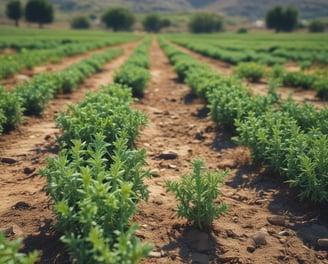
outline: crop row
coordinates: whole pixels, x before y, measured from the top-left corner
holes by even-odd
[[[149,176],[149,171],[141,169],[145,164],[145,150],[134,150],[134,141],[138,135],[138,129],[146,124],[147,117],[140,112],[132,110],[129,104],[133,101],[131,88],[120,84],[114,84],[104,88],[98,93],[88,94],[82,102],[75,106],[70,104],[69,110],[62,112],[56,120],[57,126],[62,129],[62,134],[58,139],[61,149],[58,158],[48,158],[46,168],[39,171],[42,175],[47,177],[47,191],[54,203],[53,208],[58,221],[57,226],[63,234],[61,239],[67,245],[72,261],[79,263],[136,263],[148,254],[151,249],[151,245],[141,243],[135,235],[137,224],[131,225],[131,218],[136,212],[136,206],[139,201],[148,199],[148,192],[147,187],[143,182],[143,178]]]
[[[305,73],[304,71],[294,72],[287,72],[284,67],[278,65],[285,63],[287,59],[294,59],[286,56],[283,58],[275,56],[275,50],[271,53],[256,52],[255,50],[240,49],[226,50],[210,44],[193,42],[185,40],[177,40],[173,42],[206,56],[228,62],[232,64],[239,64],[235,69],[237,75],[256,81],[265,76],[266,72],[266,65],[274,65],[274,67],[269,71],[267,75],[276,79],[283,85],[292,87],[308,89],[316,89],[318,98],[327,99],[328,97],[328,81],[327,72],[322,71],[313,73]],[[312,60],[306,60],[302,61],[303,65],[311,66]],[[311,54],[300,51],[296,51],[302,54]],[[318,54],[318,52],[313,52],[314,54]],[[317,60],[314,56],[313,60]],[[321,51],[323,54],[325,51]]]
[[[226,78],[211,70],[209,66],[199,62],[168,44],[165,40],[161,38],[161,45],[175,67],[180,79],[188,84],[194,93],[204,98],[208,104],[213,121],[237,132],[236,142],[250,148],[254,161],[263,163],[272,170],[286,176],[290,184],[298,189],[302,199],[308,199],[314,202],[328,202],[328,166],[327,162],[328,154],[328,108],[317,112],[312,105],[298,105],[290,100],[282,101],[273,89],[268,96],[251,96],[249,89],[244,87],[241,81],[232,77]]]
[[[23,69],[30,68],[48,61],[49,62],[55,62],[60,61],[64,57],[84,53],[90,50],[113,45],[121,43],[121,41],[113,40],[115,41],[105,41],[86,43],[75,43],[66,45],[62,45],[56,48],[51,49],[35,50],[22,50],[21,52],[7,55],[0,57],[0,79],[8,77],[18,72]]]
[[[6,93],[3,88],[0,87],[0,133],[11,129],[20,123],[23,114],[30,115],[39,115],[44,109],[49,101],[53,98],[56,93],[69,93],[75,88],[87,77],[101,70],[101,66],[110,60],[122,53],[122,49],[110,49],[101,54],[97,54],[69,67],[61,72],[57,72],[42,74],[35,77],[31,81],[20,84],[14,89]]]
[[[276,65],[268,70],[265,65],[255,62],[241,62],[234,69],[235,74],[239,77],[248,79],[253,82],[259,81],[262,77],[266,77],[270,80],[271,79],[275,80],[279,84],[281,84],[285,86],[298,88],[309,89],[313,89],[317,91],[317,96],[322,99],[328,99],[328,72],[324,70],[319,71],[312,73],[306,73],[305,71],[289,72],[285,70],[284,66]]]
[[[303,66],[309,66],[315,62],[326,64],[328,63],[328,51],[325,44],[327,41],[327,36],[323,34],[315,36],[306,34],[295,34],[279,35],[261,34],[244,34],[246,35],[231,34],[203,35],[201,39],[197,39],[191,35],[181,35],[172,37],[168,35],[167,38],[183,45],[187,45],[204,53],[212,53],[219,57],[223,57],[236,63],[237,60],[249,61],[250,59],[253,61],[260,61],[267,64],[266,61],[271,65],[276,63],[275,62],[281,63],[286,60],[299,62]],[[228,58],[230,54],[232,58]]]
[[[143,38],[140,35],[128,33],[111,33],[103,31],[82,31],[62,30],[44,29],[42,32],[37,29],[29,29],[27,30],[23,28],[2,27],[0,30],[0,35],[5,37],[0,39],[0,49],[10,48],[19,51],[26,49],[30,50],[56,48],[61,45],[78,44],[84,45],[86,43],[92,44],[102,42],[115,43],[119,44],[120,43],[133,41]]]
[[[147,37],[143,42],[143,43],[139,45],[130,57],[115,74],[114,79],[115,83],[126,85],[132,89],[132,93],[134,97],[143,97],[146,86],[151,76],[148,70],[150,61],[149,56],[149,48],[151,41],[151,37]]]

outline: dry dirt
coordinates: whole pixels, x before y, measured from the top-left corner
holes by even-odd
[[[146,148],[148,155],[148,163],[154,174],[147,182],[150,192],[149,201],[139,204],[139,211],[134,220],[139,223],[140,228],[137,234],[140,239],[154,244],[153,257],[145,259],[142,263],[302,263],[328,263],[327,248],[318,247],[317,239],[328,237],[326,208],[314,206],[298,200],[296,194],[283,183],[285,179],[251,163],[249,151],[234,144],[229,133],[215,126],[207,115],[207,109],[202,101],[190,94],[187,86],[177,82],[177,77],[164,54],[159,47],[158,42],[154,40],[150,50],[152,79],[149,84],[144,98],[135,103],[133,107],[141,110],[149,116],[149,124],[142,132],[136,144],[140,148]],[[123,45],[125,54],[106,65],[103,72],[95,75],[87,80],[78,90],[71,95],[60,96],[51,102],[47,110],[41,118],[25,118],[23,125],[9,134],[0,136],[0,156],[4,162],[0,163],[1,174],[0,179],[0,228],[13,227],[10,238],[24,237],[25,251],[37,249],[41,252],[41,263],[69,263],[64,247],[59,241],[60,234],[53,230],[55,219],[52,213],[49,199],[45,195],[44,188],[45,180],[38,176],[37,170],[44,166],[45,156],[56,154],[58,150],[54,139],[59,132],[55,127],[53,117],[69,103],[77,103],[87,91],[96,91],[99,85],[112,82],[112,74],[132,52],[137,43]],[[218,199],[228,204],[229,210],[225,215],[214,221],[213,225],[204,232],[199,232],[184,220],[176,217],[176,202],[172,194],[165,190],[164,180],[178,180],[181,174],[192,172],[191,161],[196,158],[204,159],[209,170],[222,169],[231,169],[221,188],[222,195]],[[174,151],[178,156],[171,160],[160,159],[160,153],[169,150]],[[276,224],[269,223],[268,217],[279,215]]]

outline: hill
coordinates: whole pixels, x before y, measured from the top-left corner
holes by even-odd
[[[295,7],[299,12],[301,19],[311,19],[321,17],[328,17],[328,0],[228,0],[230,1],[222,0],[148,0],[49,0],[56,6],[56,17],[60,16],[64,14],[65,19],[73,14],[79,13],[88,14],[100,14],[106,9],[111,6],[124,6],[135,12],[143,13],[146,12],[179,12],[188,13],[201,10],[209,11],[219,13],[226,16],[234,17],[245,18],[251,21],[264,18],[266,13],[269,8],[275,5],[281,5],[286,6],[290,5]],[[6,2],[10,0],[0,0],[0,17],[5,17],[4,11]],[[24,3],[28,0],[20,0]]]
[[[214,12],[218,12],[225,15],[247,18],[251,20],[262,18],[264,17],[267,10],[274,5],[293,6],[297,8],[302,19],[309,19],[319,17],[328,17],[328,0],[231,0],[227,1],[223,0],[168,0],[164,1],[160,0],[49,0],[53,3],[61,10],[66,12],[75,11],[87,11],[96,13],[100,12],[109,6],[125,6],[136,12],[159,11],[169,11],[188,12],[198,10],[208,10]]]

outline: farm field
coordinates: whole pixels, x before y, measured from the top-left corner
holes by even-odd
[[[141,199],[131,222],[136,222],[140,225],[135,235],[143,242],[153,243],[151,257],[145,258],[139,263],[328,263],[327,246],[318,245],[318,240],[328,238],[327,199],[327,167],[320,168],[317,180],[323,182],[321,189],[306,190],[303,202],[298,197],[304,185],[292,188],[285,182],[287,178],[279,168],[272,168],[266,159],[254,162],[254,149],[239,145],[233,140],[243,128],[242,124],[236,131],[233,127],[233,120],[224,120],[224,116],[211,117],[214,111],[210,104],[215,99],[207,98],[201,88],[204,81],[197,82],[197,78],[222,78],[215,75],[231,76],[234,70],[230,64],[203,56],[167,41],[176,39],[171,35],[147,37],[125,36],[125,43],[110,45],[107,50],[120,48],[124,51],[104,63],[100,70],[88,76],[68,93],[57,93],[39,116],[24,116],[21,124],[14,129],[0,135],[1,180],[0,191],[0,228],[7,230],[9,239],[23,237],[24,253],[39,249],[41,254],[39,263],[71,263],[65,249],[59,238],[64,233],[55,230],[57,221],[52,209],[54,203],[46,193],[46,178],[39,176],[39,169],[46,167],[46,156],[56,156],[64,145],[68,149],[69,141],[64,137],[59,145],[55,139],[64,133],[67,138],[72,130],[61,121],[62,129],[56,128],[54,118],[71,103],[75,105],[84,101],[87,92],[100,93],[100,87],[113,83],[126,83],[138,89],[132,92],[141,97],[130,105],[132,109],[139,110],[147,116],[148,124],[140,130],[140,136],[135,139],[136,150],[146,149],[147,165],[153,177],[143,179],[149,191],[148,201]],[[177,202],[171,192],[166,192],[165,180],[179,180],[180,175],[192,172],[191,160],[202,158],[210,171],[230,169],[220,189],[221,193],[218,200],[226,203],[229,208],[226,214],[213,222],[213,226],[201,232],[176,215]],[[101,48],[71,57],[66,57],[55,63],[45,63],[31,69],[21,71],[9,78],[1,80],[9,92],[21,80],[16,76],[25,75],[29,81],[40,74],[64,70],[96,53],[100,54],[108,48]],[[203,72],[199,67],[199,75],[186,73],[183,79],[178,66],[174,66],[174,52],[170,47],[184,53],[208,67]],[[307,98],[325,118],[326,101],[317,97],[315,91],[289,88],[287,92],[281,91],[286,87],[280,87],[276,90],[285,99],[288,92],[292,92],[296,102],[302,103],[302,98]],[[264,78],[260,83],[247,82],[252,92],[240,93],[246,103],[249,94],[270,95],[266,90],[267,82]],[[327,127],[324,122],[319,126],[313,120],[316,129],[320,131],[321,142],[324,148],[327,143]],[[314,131],[300,123],[299,134],[305,138]],[[79,33],[78,40],[84,42],[92,37],[91,33]],[[260,97],[257,106],[269,111],[270,106],[262,106]],[[318,37],[316,47],[325,47]],[[323,163],[327,163],[327,152],[323,152]],[[45,174],[50,175],[53,168],[49,166]],[[240,87],[238,83],[231,82],[236,90]],[[191,72],[192,68],[188,63],[182,62]],[[252,117],[245,117],[245,127]],[[284,110],[284,103],[275,102],[275,106],[281,105]],[[293,119],[289,116],[281,122],[286,122]],[[44,40],[53,35],[46,32]],[[70,39],[70,34],[66,32],[65,38]],[[127,97],[122,91],[119,96]],[[299,67],[296,62],[288,62]],[[135,73],[125,79],[130,72]],[[107,38],[101,34],[102,41]],[[149,60],[145,54],[149,51]],[[326,65],[319,64],[325,70]],[[130,56],[135,53],[133,60]]]

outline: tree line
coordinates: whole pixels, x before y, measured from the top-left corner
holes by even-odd
[[[54,15],[54,9],[52,4],[47,0],[28,0],[25,7],[22,6],[20,0],[10,0],[7,5],[6,12],[8,18],[15,20],[16,27],[19,25],[19,20],[24,16],[27,21],[38,23],[40,28],[46,23],[53,23]],[[266,27],[277,32],[290,32],[299,27],[299,18],[298,11],[292,7],[283,8],[282,6],[275,6],[268,10],[265,17]],[[136,20],[134,14],[128,9],[121,7],[113,7],[104,12],[101,16],[101,20],[106,27],[115,31],[131,31]],[[219,32],[224,30],[224,21],[222,17],[217,14],[205,12],[199,12],[192,15],[188,25],[190,32],[195,33],[206,33]],[[162,18],[157,14],[147,14],[142,21],[142,25],[145,31],[149,32],[158,33],[162,29],[171,25],[171,21],[166,18]],[[90,19],[85,16],[76,16],[71,21],[71,27],[77,29],[86,29],[91,27]],[[326,26],[321,20],[313,20],[308,27],[310,32],[323,32]],[[246,29],[238,33],[247,33]],[[96,19],[94,15],[91,19]]]

